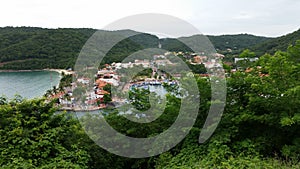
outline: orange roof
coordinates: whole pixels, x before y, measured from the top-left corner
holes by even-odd
[[[99,90],[95,93],[99,95],[109,94],[110,93],[104,90]]]
[[[110,73],[106,73],[106,74],[103,75],[105,76],[111,76],[111,74]]]
[[[209,74],[200,74],[201,77],[209,77]]]
[[[108,84],[106,83],[100,83],[98,86],[98,88],[102,88]]]
[[[97,79],[95,83],[99,86],[97,87],[101,88],[108,84],[108,83],[102,80],[98,79],[98,81]]]
[[[93,104],[97,103],[97,100],[99,99],[94,99],[92,100],[87,100],[87,104]]]
[[[51,96],[51,98],[58,98],[62,97],[65,93],[64,92],[60,92],[56,94]]]

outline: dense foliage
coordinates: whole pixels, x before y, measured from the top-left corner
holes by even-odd
[[[209,39],[218,51],[224,51],[228,49],[235,50],[241,50],[267,41],[268,40],[273,39],[271,38],[257,36],[246,34],[240,34],[236,35],[228,35],[212,36],[208,36]]]
[[[0,168],[114,168],[118,169],[129,168],[234,168],[300,168],[300,111],[300,65],[299,61],[300,55],[300,40],[293,46],[289,46],[286,52],[279,51],[272,55],[268,54],[262,56],[244,71],[239,71],[229,74],[227,81],[227,103],[222,119],[212,137],[203,144],[198,144],[198,138],[208,113],[211,103],[211,89],[209,79],[194,75],[199,88],[201,99],[198,116],[195,124],[185,139],[180,142],[177,146],[166,152],[157,156],[149,158],[135,159],[120,157],[110,153],[95,144],[85,133],[78,120],[71,114],[61,112],[57,113],[52,102],[48,103],[43,99],[23,100],[18,97],[12,101],[8,101],[4,98],[0,98]],[[169,128],[177,118],[180,107],[181,99],[171,94],[168,94],[165,108],[163,114],[153,122],[140,124],[128,120],[114,110],[104,116],[108,123],[116,130],[126,135],[139,138],[152,136],[160,133]],[[133,104],[141,110],[146,110],[149,106],[148,91],[135,91],[129,95],[134,100]],[[82,118],[87,120],[90,126],[99,125],[93,115],[88,114]],[[168,91],[175,92],[179,88],[166,86]],[[107,137],[96,138],[110,141],[109,132]],[[66,76],[65,80],[71,78]]]
[[[292,60],[300,57],[299,45],[289,48],[287,52],[277,52],[274,56],[268,55],[262,56],[259,61],[245,72],[243,71],[231,74],[227,84],[228,90],[227,102],[225,111],[217,130],[209,141],[202,145],[196,143],[198,133],[201,129],[201,125],[195,125],[189,136],[184,140],[179,152],[175,153],[171,151],[160,155],[156,168],[299,168],[300,164],[300,158],[299,154],[300,146],[299,141],[300,117],[299,106],[300,94],[299,71],[300,65]],[[201,115],[198,120],[202,121]],[[203,83],[199,86],[204,87]],[[202,93],[206,99],[206,95]]]
[[[217,51],[222,53],[226,53],[227,50],[239,51],[264,42],[268,40],[273,39],[271,38],[263,37],[246,34],[239,34],[237,35],[224,35],[216,36],[208,35],[207,37],[214,46]],[[160,44],[161,43],[163,48],[170,51],[177,51],[191,52],[192,50],[184,44],[181,40],[189,38],[192,42],[194,38],[200,38],[198,37],[203,35],[195,35],[197,36],[184,37],[177,39],[165,38],[160,40]],[[206,39],[206,36],[201,39]]]
[[[250,48],[252,50],[259,55],[262,55],[266,53],[273,54],[277,51],[284,51],[290,45],[294,45],[296,41],[300,39],[300,30],[298,30],[294,32],[280,37],[268,40],[262,43],[260,43]]]
[[[4,27],[0,29],[0,69],[30,69],[57,68],[72,68],[74,65],[81,49],[85,43],[96,30],[94,29],[71,29],[67,28],[49,29],[30,27]],[[153,35],[145,33],[139,34],[123,40],[115,45],[107,54],[103,62],[104,63],[120,62],[127,56],[142,49],[151,48],[157,48],[160,42],[162,49],[172,51],[191,51],[191,49],[182,43],[180,40],[167,38],[161,39]],[[268,38],[244,34],[239,35],[207,36],[218,51],[226,54],[228,48],[237,51],[244,49],[268,40]],[[115,33],[120,33],[127,35],[133,35],[138,33],[130,30],[122,30],[120,31],[106,31],[108,38]],[[193,40],[193,36],[191,36],[190,39]]]
[[[77,122],[74,120],[67,118],[66,114],[56,114],[52,103],[47,103],[43,100],[24,100],[16,99],[8,103],[6,102],[1,103],[0,110],[0,158],[0,164],[1,168],[49,168],[86,168],[89,158],[88,153],[78,144],[82,138],[78,137],[80,135]]]
[[[54,29],[56,30],[48,29],[36,28],[24,27],[12,28],[10,27],[0,28],[0,37],[1,41],[0,44],[0,62],[8,62],[17,60],[21,60],[23,61],[5,64],[4,69],[29,69],[52,68],[65,68],[72,67],[75,63],[77,56],[85,42],[95,31],[91,29]]]

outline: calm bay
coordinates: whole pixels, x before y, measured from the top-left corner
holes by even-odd
[[[28,71],[24,72],[0,72],[0,96],[5,96],[9,99],[13,99],[16,94],[20,95],[24,98],[30,99],[43,96],[47,90],[52,88],[53,86],[57,86],[59,83],[60,78],[60,74],[58,72],[50,71]]]

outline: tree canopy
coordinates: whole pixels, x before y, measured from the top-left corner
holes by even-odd
[[[300,41],[288,47],[286,52],[278,51],[273,54],[266,54],[260,57],[259,60],[248,66],[246,71],[242,70],[228,74],[227,79],[227,96],[226,105],[222,119],[212,137],[203,144],[198,143],[198,138],[206,119],[211,105],[215,104],[211,99],[211,91],[210,78],[205,78],[195,75],[196,80],[200,94],[200,103],[198,115],[194,125],[184,140],[168,151],[153,157],[136,159],[117,156],[101,148],[93,141],[98,139],[110,141],[110,133],[105,137],[99,137],[95,135],[87,135],[80,124],[88,121],[88,127],[92,128],[99,125],[97,118],[103,118],[117,131],[128,136],[138,138],[144,138],[159,134],[167,129],[176,121],[181,105],[181,99],[170,93],[166,95],[166,106],[160,117],[150,123],[138,123],[128,120],[120,114],[119,109],[112,109],[107,113],[95,115],[87,113],[80,119],[75,118],[72,113],[58,112],[53,103],[42,99],[24,100],[18,96],[14,100],[0,99],[0,168],[114,168],[118,169],[129,168],[232,168],[300,168],[300,137],[299,133],[300,127],[300,65],[299,61],[300,51]],[[150,95],[149,90],[135,90],[129,95],[135,107],[142,111],[149,109]],[[165,87],[170,92],[178,90],[178,87]],[[83,90],[79,88],[76,92],[80,94]]]
[[[62,69],[71,68],[75,65],[76,60],[83,46],[86,42],[97,30],[84,28],[76,29],[69,28],[49,29],[30,27],[4,27],[0,29],[0,69],[26,70],[50,68],[58,68]],[[196,37],[200,35],[175,39],[169,38],[165,38],[159,39],[157,36],[145,33],[140,33],[129,30],[122,30],[118,31],[104,31],[107,35],[108,38],[116,33],[122,32],[124,34],[137,34],[121,41],[114,46],[106,55],[102,63],[121,62],[126,57],[138,51],[149,48],[158,48],[159,42],[163,50],[179,52],[180,51],[192,52],[193,51],[179,40],[184,39],[188,39],[192,41]],[[252,35],[242,34],[238,35],[207,36],[219,53],[220,52],[226,54],[228,53],[227,49],[231,49],[238,52],[244,49],[266,41],[271,38],[260,37]],[[229,52],[229,56],[234,53]],[[145,56],[146,58],[150,56]]]

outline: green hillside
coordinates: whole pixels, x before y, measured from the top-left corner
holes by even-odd
[[[23,27],[15,28],[8,27],[0,29],[0,62],[9,62],[17,60],[25,60],[17,63],[11,63],[4,66],[4,68],[9,69],[36,69],[49,67],[52,68],[65,68],[70,67],[74,64],[78,54],[82,46],[85,42],[95,31],[91,29],[47,29],[37,28]]]
[[[236,35],[230,35],[212,36],[208,36],[208,37],[217,50],[223,51],[224,50],[230,49],[235,50],[239,50],[243,49],[248,48],[257,44],[260,43],[266,42],[267,40],[271,40],[272,38],[263,37],[259,36],[256,36],[248,34],[238,34]]]
[[[84,28],[77,29],[69,28],[50,29],[31,27],[4,27],[0,29],[0,69],[32,69],[55,68],[64,68],[62,69],[73,67],[80,51],[83,46],[88,39],[97,30]],[[127,56],[133,53],[146,48],[157,48],[159,43],[161,43],[163,49],[171,51],[191,51],[191,49],[178,40],[183,40],[189,42],[193,41],[195,37],[199,38],[198,35],[176,39],[167,38],[165,39],[160,39],[154,35],[144,33],[140,33],[130,30],[122,30],[118,31],[104,31],[108,38],[117,33],[121,33],[124,35],[130,35],[139,34],[123,40],[115,45],[107,54],[102,63],[120,62]],[[245,34],[238,35],[207,36],[208,37],[219,53],[231,48],[236,51],[240,51],[245,48],[248,48],[256,44],[270,40],[268,38]]]
[[[277,38],[271,39],[262,43],[256,45],[251,48],[251,50],[258,54],[256,55],[261,55],[265,53],[273,54],[277,51],[285,51],[289,45],[291,45],[295,44],[296,41],[300,39],[300,29],[292,33]]]
[[[61,29],[46,29],[30,27],[19,27],[15,28],[11,27],[7,27],[3,28],[0,28],[0,69],[30,69],[53,68],[66,68],[73,67],[81,49],[90,36],[97,31],[94,29],[69,29],[65,28]],[[109,63],[121,60],[132,53],[145,48],[154,47],[158,46],[158,39],[156,36],[148,34],[139,34],[123,40],[117,44],[107,53],[104,62]],[[131,35],[138,33],[130,30],[121,30],[122,35]],[[105,31],[108,37],[120,32],[121,31]]]
[[[227,35],[213,36],[209,35],[205,37],[209,38],[207,39],[204,37],[200,37],[204,35],[196,35],[188,37],[182,37],[178,39],[170,39],[172,38],[161,39],[161,43],[163,47],[164,48],[168,50],[175,51],[191,51],[191,49],[189,48],[180,41],[183,41],[188,42],[193,41],[196,39],[201,40],[205,43],[207,43],[206,39],[207,40],[209,40],[213,45],[215,49],[219,52],[223,52],[229,49],[237,51],[240,51],[246,48],[248,48],[255,45],[272,39],[272,38],[257,36],[246,34],[240,34],[236,35]],[[209,46],[209,44],[205,44],[204,46]]]

